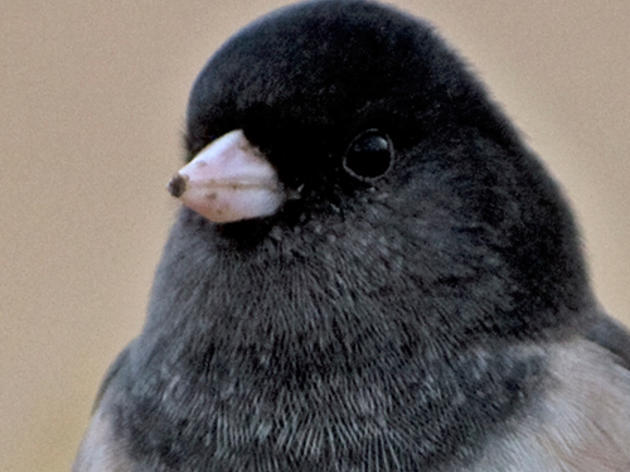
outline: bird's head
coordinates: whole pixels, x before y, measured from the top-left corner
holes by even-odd
[[[248,26],[223,45],[202,70],[191,92],[187,116],[186,150],[189,162],[173,177],[168,189],[186,205],[178,225],[186,232],[213,244],[209,251],[228,248],[237,260],[251,254],[268,272],[270,266],[320,268],[324,291],[359,312],[364,304],[386,311],[417,312],[423,323],[439,325],[455,318],[465,334],[488,330],[510,334],[541,330],[564,320],[547,314],[571,312],[587,299],[585,275],[572,219],[552,180],[520,140],[515,131],[462,62],[425,23],[373,2],[328,0],[305,3],[282,9]]]
[[[435,159],[428,153],[438,145],[451,150],[462,140],[460,136],[474,128],[501,145],[509,145],[510,129],[495,118],[492,105],[487,104],[483,93],[441,41],[435,38],[429,27],[403,15],[364,1],[311,2],[281,10],[246,28],[225,44],[203,68],[190,95],[186,141],[189,164],[174,177],[169,186],[170,192],[210,221],[221,223],[270,218],[281,222],[280,214],[295,207],[312,216],[319,210],[324,223],[331,209],[354,208],[371,192],[401,193],[406,185],[417,187],[418,173]],[[418,202],[408,201],[405,206],[411,208]]]

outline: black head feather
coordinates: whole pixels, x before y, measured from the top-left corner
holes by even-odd
[[[555,185],[540,164],[522,144],[511,125],[466,68],[425,23],[367,1],[309,2],[283,9],[247,27],[225,44],[204,67],[191,92],[188,114],[188,150],[191,155],[228,130],[242,127],[249,139],[266,153],[287,185],[302,189],[303,200],[289,207],[303,216],[296,221],[285,213],[271,223],[258,222],[235,225],[248,227],[243,234],[251,237],[253,227],[278,225],[289,232],[283,235],[284,243],[309,251],[312,243],[303,244],[304,230],[293,236],[288,234],[303,225],[305,215],[331,235],[340,225],[344,232],[368,235],[367,231],[348,231],[356,225],[376,226],[382,236],[392,233],[385,246],[396,247],[396,236],[404,235],[408,248],[436,272],[449,271],[458,266],[436,247],[457,239],[453,252],[464,256],[465,250],[484,252],[478,269],[496,271],[501,264],[509,273],[504,276],[515,279],[517,296],[527,298],[537,311],[546,303],[562,301],[571,307],[584,300],[585,280],[583,264],[572,218]],[[376,130],[390,139],[394,152],[391,173],[367,185],[349,179],[342,165],[350,143],[365,130]],[[267,233],[254,231],[260,241]],[[535,321],[533,329],[543,327]]]

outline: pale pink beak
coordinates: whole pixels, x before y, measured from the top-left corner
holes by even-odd
[[[214,140],[203,149],[171,179],[168,185],[169,192],[186,206],[213,222],[223,223],[268,216],[277,212],[287,197],[278,180],[276,171],[257,148],[250,143],[241,130],[234,130]]]

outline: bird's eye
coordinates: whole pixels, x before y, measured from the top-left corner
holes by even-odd
[[[356,136],[350,144],[345,153],[343,160],[343,169],[352,176],[362,181],[372,181],[384,175],[390,168],[393,158],[394,153],[392,144],[390,138],[382,132],[376,129],[369,129]]]

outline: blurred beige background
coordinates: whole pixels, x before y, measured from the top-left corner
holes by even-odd
[[[159,2],[33,1],[4,3],[1,16],[0,93],[1,205],[0,272],[0,471],[67,471],[89,416],[90,407],[103,374],[115,355],[140,329],[154,269],[175,207],[163,187],[180,162],[180,137],[189,87],[206,58],[237,28],[285,1],[255,0]],[[630,219],[628,215],[630,174],[630,1],[474,1],[402,0],[393,2],[430,19],[475,67],[567,191],[582,225],[596,291],[605,307],[619,319],[630,322]]]

